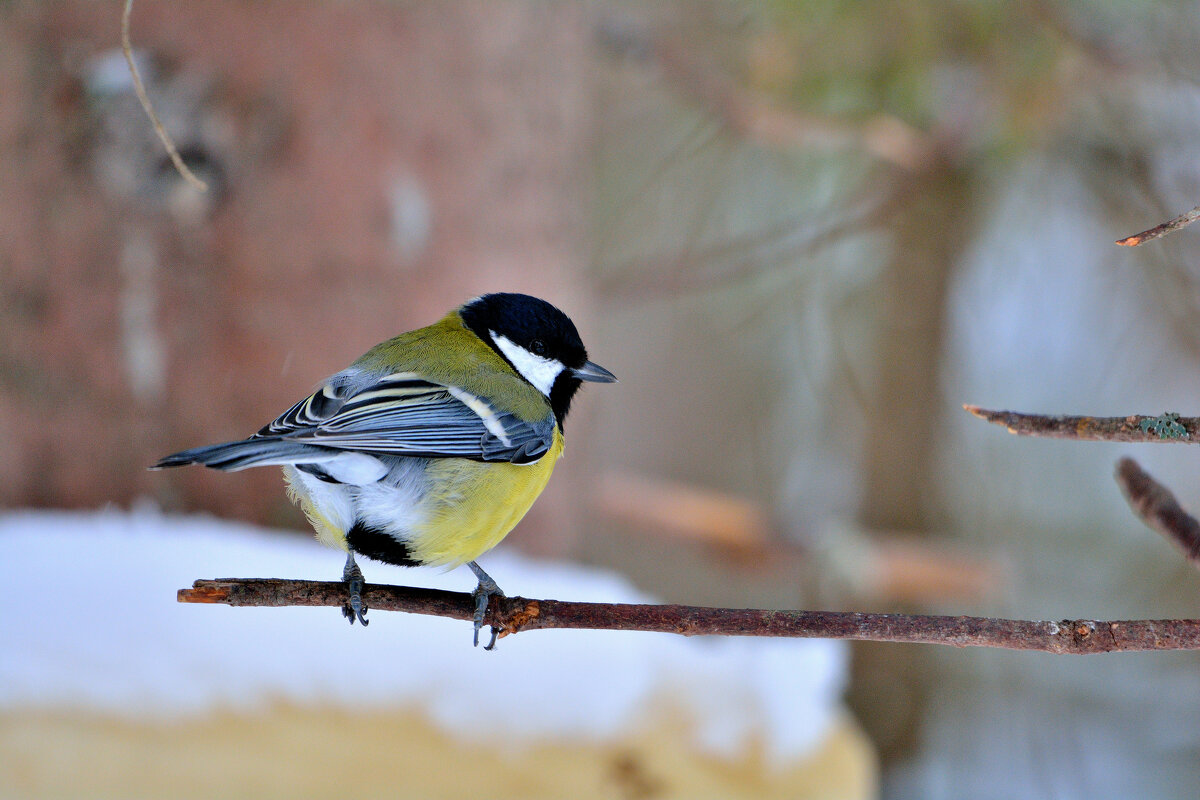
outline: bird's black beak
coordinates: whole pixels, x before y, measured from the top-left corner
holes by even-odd
[[[606,369],[588,360],[582,367],[572,369],[573,376],[582,381],[606,383],[617,382],[616,376]]]

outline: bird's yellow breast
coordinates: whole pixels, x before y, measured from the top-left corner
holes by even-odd
[[[565,447],[561,433],[556,427],[551,449],[535,463],[524,465],[449,458],[431,460],[427,473],[430,492],[422,503],[425,514],[423,522],[413,530],[407,544],[414,558],[425,564],[455,566],[474,560],[500,542],[523,517],[545,487]]]

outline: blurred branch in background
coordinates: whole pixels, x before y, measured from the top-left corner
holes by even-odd
[[[517,597],[492,598],[485,621],[506,636],[522,631],[554,628],[659,632],[686,635],[762,636],[843,639],[901,643],[941,644],[957,647],[989,647],[1076,655],[1123,652],[1200,649],[1200,620],[1098,620],[1028,621],[978,617],[719,608],[673,605],[587,603]],[[308,606],[343,606],[347,600],[344,583],[273,579],[196,580],[192,588],[178,591],[179,602],[261,607]],[[473,617],[474,601],[471,594],[412,587],[368,585],[362,597],[373,609],[401,611],[467,620]]]
[[[1131,458],[1123,458],[1118,463],[1116,477],[1131,507],[1147,526],[1158,532],[1179,548],[1193,566],[1200,568],[1200,522],[1184,511],[1170,491],[1147,473]]]
[[[748,498],[679,482],[625,473],[610,473],[602,476],[590,500],[595,513],[638,528],[646,536],[702,544],[732,568],[761,573],[764,566],[779,569],[798,585],[821,586],[837,583],[839,601],[858,600],[891,603],[935,603],[950,600],[978,600],[994,591],[1001,583],[1001,569],[987,559],[962,553],[943,542],[930,542],[893,532],[841,530],[837,536],[823,537],[815,549],[791,541],[773,524],[767,511]]]
[[[642,475],[609,473],[601,477],[592,497],[594,510],[619,520],[643,526],[665,536],[675,536],[705,542],[735,555],[765,549],[775,537],[766,512],[750,500],[729,493]]]
[[[928,136],[893,115],[880,113],[860,123],[779,106],[768,98],[740,86],[680,42],[623,20],[610,19],[600,29],[600,42],[613,52],[647,62],[657,67],[669,82],[708,111],[735,135],[745,140],[774,147],[860,150],[880,160],[910,171],[919,171],[935,150]]]
[[[208,191],[207,183],[196,176],[183,160],[174,141],[163,125],[148,96],[133,54],[130,32],[130,22],[133,0],[126,0],[121,19],[121,35],[122,51],[128,67],[137,98],[144,109],[178,173],[200,192]]]
[[[965,410],[986,421],[1005,425],[1012,434],[1053,438],[1095,441],[1198,443],[1195,435],[1200,428],[1200,418],[1184,417],[1171,411],[1156,417],[1137,415],[1122,417],[1057,416],[1009,412],[990,411],[966,404]],[[1200,568],[1200,522],[1183,510],[1171,491],[1151,477],[1133,459],[1126,457],[1118,461],[1116,479],[1131,508],[1146,525],[1161,534],[1179,548],[1193,566]]]

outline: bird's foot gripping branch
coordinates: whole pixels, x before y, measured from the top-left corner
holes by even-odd
[[[1032,621],[953,616],[715,608],[674,605],[588,603],[492,595],[483,621],[502,637],[527,630],[555,628],[663,632],[684,635],[722,635],[841,639],[1004,648],[1063,654],[1086,654],[1157,650],[1200,649],[1200,620],[1146,620],[1112,621],[1084,620]],[[179,590],[179,602],[220,603],[236,606],[342,606],[345,602],[345,583],[274,579],[197,580],[192,588]],[[366,585],[362,597],[374,609],[424,614],[463,620],[475,619],[476,600],[472,594],[402,586]]]
[[[476,646],[490,598],[504,596],[475,560],[507,535],[544,489],[564,448],[563,422],[582,383],[616,383],[614,374],[590,360],[573,321],[547,301],[517,293],[496,293],[474,298],[433,324],[380,343],[246,439],[186,449],[161,458],[152,470],[196,464],[227,472],[257,467],[283,467],[289,497],[300,505],[322,543],[347,551],[343,579],[348,599],[340,604],[347,619],[367,625],[363,575],[353,554],[400,566],[470,566],[478,579],[474,617]]]
[[[665,632],[686,635],[723,635],[842,639],[1004,648],[1070,654],[1200,649],[1200,619],[1027,621],[979,617],[720,608],[668,605],[585,603],[487,594],[482,618],[479,591],[470,594],[401,586],[361,585],[360,603],[380,610],[409,612],[472,621],[477,631],[485,623],[500,637],[526,630],[560,628]],[[1104,441],[1196,443],[1200,420],[1175,414],[1117,417],[1056,416],[987,410],[967,405],[966,410],[982,419],[1004,425],[1015,434]],[[199,580],[177,594],[180,602],[226,604],[236,606],[347,606],[347,583],[274,579]],[[1132,509],[1146,524],[1173,542],[1195,566],[1200,567],[1200,522],[1183,510],[1171,492],[1127,457],[1118,462],[1116,478]]]

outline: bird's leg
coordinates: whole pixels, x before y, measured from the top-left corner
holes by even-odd
[[[474,561],[466,563],[478,579],[478,584],[472,595],[475,601],[474,624],[474,646],[478,646],[479,640],[479,631],[483,625],[490,598],[493,596],[504,597],[503,593],[493,579]],[[494,649],[498,635],[498,629],[493,626],[489,643],[485,647],[485,651]]]
[[[342,579],[346,583],[349,594],[349,600],[342,607],[343,616],[353,625],[356,618],[365,628],[368,624],[366,617],[367,607],[362,601],[362,594],[364,587],[364,579],[363,574],[355,561],[352,553],[348,551]]]

